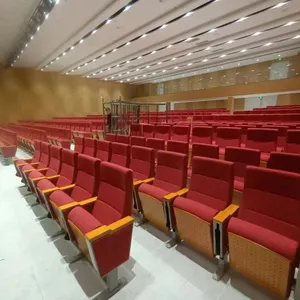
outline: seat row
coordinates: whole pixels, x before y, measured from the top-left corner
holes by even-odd
[[[108,162],[102,162],[98,159],[40,141],[35,141],[35,151],[32,160],[15,160],[15,167],[18,175],[32,192],[37,196],[38,202],[44,206],[46,213],[40,220],[47,217],[52,218],[62,229],[51,237],[53,238],[65,232],[65,238],[71,240],[94,267],[99,276],[106,281],[109,292],[116,289],[119,283],[116,269],[123,263],[129,259],[133,227],[132,208],[132,199],[133,179],[131,170]],[[82,257],[78,256],[73,258],[69,258],[67,262],[72,262]]]
[[[17,137],[16,133],[7,129],[3,127],[0,127],[0,155],[2,155],[4,160],[4,165],[8,165],[12,158],[15,157],[17,149]]]

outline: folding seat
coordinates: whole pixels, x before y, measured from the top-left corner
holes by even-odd
[[[288,130],[287,135],[287,140],[285,148],[285,152],[294,153],[299,153],[300,155],[300,131],[299,129],[297,130]]]
[[[247,148],[257,149],[261,151],[261,160],[264,164],[269,158],[270,154],[270,152],[275,151],[276,151],[277,145],[277,140],[278,130],[276,129],[253,128],[252,128],[249,128],[247,132],[247,138],[245,146]]]
[[[117,135],[116,138],[116,142],[120,143],[129,144],[130,144],[130,136],[126,135]]]
[[[34,150],[33,157],[30,159],[20,159],[14,160],[14,164],[16,171],[16,176],[21,177],[21,171],[22,167],[28,164],[34,165],[35,164],[39,164],[41,155],[40,146],[41,148],[41,141],[37,140],[35,140],[34,143]]]
[[[74,151],[79,153],[83,153],[84,151],[84,141],[85,141],[83,137],[76,137],[74,138],[75,144],[75,146]]]
[[[107,133],[106,136],[105,140],[112,142],[115,142],[116,140],[116,136],[118,135],[114,134],[111,134]]]
[[[130,136],[141,136],[142,126],[139,124],[131,124],[130,129]]]
[[[112,150],[111,149],[111,145],[112,143],[108,141],[104,140],[99,140],[97,141],[96,142],[96,153],[95,157],[101,160],[102,161],[110,161],[111,159],[111,154]]]
[[[280,170],[285,171],[299,173],[300,175],[300,154],[281,152],[271,152],[270,158],[269,159],[267,163],[267,168]]]
[[[213,128],[209,126],[193,126],[192,131],[192,144],[197,143],[208,144],[212,144]]]
[[[282,151],[282,149],[284,149],[286,143],[287,137],[288,126],[266,125],[261,128],[264,128],[277,129],[278,131],[277,141],[278,151]]]
[[[210,158],[219,159],[219,146],[217,145],[204,144],[198,143],[194,143],[192,146],[192,158],[196,156],[206,157]]]
[[[155,138],[161,139],[165,140],[165,141],[170,139],[171,131],[171,126],[169,125],[156,125],[155,128]]]
[[[218,127],[217,129],[217,133],[215,141],[216,143],[220,148],[220,155],[224,155],[225,151],[225,147],[231,146],[234,147],[240,147],[241,143],[242,129],[238,127]]]
[[[226,147],[225,151],[225,155],[224,159],[234,163],[234,189],[233,202],[236,204],[240,204],[241,199],[244,188],[244,180],[246,171],[246,167],[249,165],[256,166],[260,166],[260,156],[261,154],[259,150],[243,148],[233,147]]]
[[[144,147],[146,144],[146,139],[145,137],[135,136],[131,136],[130,141],[130,143],[133,147],[133,145],[140,146]]]
[[[65,206],[67,206],[71,203],[76,202],[80,202],[84,201],[93,197],[97,194],[98,190],[99,182],[100,164],[100,160],[93,157],[82,154],[78,154],[77,170],[77,174],[76,179],[74,184],[69,185],[55,189],[49,196],[50,212],[53,218],[58,221],[63,229],[66,230],[66,222],[67,211],[64,210]]]
[[[121,143],[112,143],[112,149],[111,162],[121,166],[124,167],[129,167],[130,159],[130,145],[125,144]]]
[[[218,245],[215,243],[213,223],[216,216],[231,204],[234,176],[233,163],[204,157],[194,157],[192,163],[192,172],[191,181],[189,189],[184,189],[165,198],[168,203],[169,210],[171,214],[171,228],[173,232],[177,232],[180,238],[197,250],[213,257],[219,254],[217,250]]]
[[[157,154],[157,151],[161,150],[165,150],[165,141],[162,139],[152,138],[148,138],[146,141],[146,147],[151,148],[153,148]]]
[[[256,125],[251,125],[241,124],[239,125],[235,125],[235,127],[237,127],[241,128],[241,143],[243,147],[245,143],[247,138],[247,132],[248,128],[256,128]]]
[[[189,143],[190,137],[190,126],[182,126],[176,125],[172,127],[172,131],[171,140],[185,142]]]
[[[167,142],[167,151],[171,151],[188,155],[189,153],[189,144],[188,142],[178,141],[170,140],[168,141]]]
[[[154,125],[148,124],[143,124],[142,127],[143,132],[143,136],[146,138],[153,138],[154,136]]]
[[[163,151],[157,151],[157,165],[155,178],[150,178],[143,181],[138,188],[138,192],[142,213],[142,222],[146,219],[162,229],[167,230],[169,225],[165,216],[165,204],[164,199],[168,194],[179,191],[186,186],[187,176],[187,164],[188,160],[187,155],[173,152]]]
[[[228,235],[230,259],[230,267],[255,283],[267,289],[272,293],[281,298],[287,299],[289,296],[294,276],[295,269],[299,264],[300,220],[298,212],[300,208],[300,175],[295,173],[256,167],[252,166],[248,166],[246,171],[244,192],[241,206],[236,217],[231,218],[228,225]]]
[[[96,151],[96,140],[91,138],[84,138],[84,147],[83,154],[95,157]]]

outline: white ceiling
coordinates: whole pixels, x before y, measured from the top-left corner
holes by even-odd
[[[188,76],[217,70],[221,68],[230,68],[235,66],[255,63],[258,58],[262,61],[274,59],[279,53],[283,56],[298,54],[300,47],[300,0],[242,0],[138,0],[117,16],[85,39],[84,36],[93,31],[97,25],[102,24],[114,14],[127,6],[130,0],[91,0],[87,1],[77,0],[62,0],[53,9],[47,19],[13,67],[30,67],[55,72],[68,73],[68,76],[77,75],[109,80],[114,80],[139,84],[149,82],[169,80],[177,76]],[[165,24],[169,26],[155,30]],[[198,34],[196,38],[185,40]],[[217,31],[209,31],[218,27]],[[146,32],[148,36],[142,37]],[[74,49],[70,49],[74,44]],[[195,10],[192,14],[188,13]]]

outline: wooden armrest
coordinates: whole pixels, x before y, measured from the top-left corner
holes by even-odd
[[[32,162],[34,163],[29,163],[29,165],[37,165],[41,163],[39,162]]]
[[[93,241],[100,238],[101,237],[106,235],[110,233],[111,232],[108,227],[104,225],[89,232],[85,235],[88,240],[92,242]]]
[[[188,192],[188,188],[184,188],[184,189],[179,190],[181,191],[176,192],[177,197],[178,196],[182,196]]]
[[[141,181],[143,182],[141,183],[149,183],[153,182],[155,178],[149,178]]]
[[[220,223],[222,223],[237,212],[239,208],[239,206],[234,204],[232,204],[229,206],[224,210],[220,212],[214,217],[214,221],[216,221]]]
[[[53,188],[52,188],[40,191],[44,194],[48,194],[55,191],[59,190],[59,188],[57,187]]]
[[[74,188],[75,186],[75,184],[73,184],[66,186],[58,188],[62,191]]]
[[[164,199],[168,201],[170,201],[174,200],[177,196],[177,194],[175,193],[169,193],[168,195],[164,196]]]
[[[50,180],[52,179],[55,179],[60,177],[60,175],[53,175],[55,176],[51,176],[45,177]]]
[[[64,212],[65,211],[69,210],[75,207],[81,205],[77,202],[75,201],[70,203],[59,207],[60,210]]]
[[[83,206],[96,202],[97,198],[98,197],[95,197],[82,201],[79,202],[80,206]]]
[[[33,168],[33,169],[23,171],[23,173],[28,173],[32,171],[37,170]]]
[[[37,171],[41,172],[46,171],[50,168],[40,168],[42,169],[37,169]]]
[[[31,179],[32,182],[40,181],[39,180],[47,178],[44,176],[42,177]]]
[[[138,180],[133,182],[133,186],[136,187],[143,183],[143,181],[142,180]]]
[[[134,220],[131,216],[128,216],[111,224],[108,227],[112,232],[113,233],[120,230],[129,225],[133,224]]]

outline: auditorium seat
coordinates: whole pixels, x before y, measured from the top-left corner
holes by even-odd
[[[51,211],[53,218],[57,220],[62,228],[67,231],[66,224],[66,220],[69,210],[64,210],[64,207],[69,205],[71,203],[84,201],[96,195],[98,190],[99,180],[100,164],[100,160],[93,157],[82,154],[78,154],[77,174],[76,179],[74,184],[69,185],[59,188],[51,193],[49,197],[49,202],[51,207]]]
[[[213,128],[208,126],[193,126],[192,131],[192,144],[196,143],[207,144],[212,144]]]
[[[173,152],[163,151],[157,151],[157,165],[155,177],[147,179],[139,186],[138,193],[142,208],[143,219],[149,220],[151,223],[164,230],[168,230],[169,226],[169,222],[165,216],[164,197],[171,193],[179,191],[186,186],[187,174],[187,155]]]
[[[116,142],[117,136],[118,135],[114,134],[107,133],[105,137],[105,140],[108,141],[112,142]]]
[[[141,134],[142,126],[139,124],[131,124],[130,127],[130,136],[141,136]]]
[[[230,260],[230,267],[255,283],[267,289],[272,293],[281,298],[287,299],[290,293],[295,270],[299,263],[300,221],[299,215],[300,205],[300,175],[294,173],[268,169],[251,166],[248,166],[246,171],[244,192],[242,202],[237,216],[230,219],[228,227],[228,233]]]
[[[102,161],[110,161],[111,159],[111,151],[112,153],[111,146],[112,143],[108,141],[104,140],[98,140],[96,143],[96,153],[95,157],[101,160]]]
[[[204,157],[194,157],[192,163],[192,172],[191,181],[189,189],[184,189],[174,194],[167,200],[171,208],[170,212],[174,212],[173,230],[177,229],[179,237],[195,249],[212,257],[218,254],[214,250],[213,223],[214,217],[228,206],[231,202],[232,197],[234,176],[233,163]]]
[[[288,130],[287,135],[287,140],[285,148],[285,150],[283,151],[291,153],[296,153],[300,154],[300,131],[299,129],[297,130]]]
[[[264,128],[276,129],[278,130],[277,143],[278,151],[282,151],[284,148],[286,144],[287,136],[287,132],[289,128],[288,126],[274,125],[266,125],[261,128]]]
[[[167,151],[171,151],[188,155],[189,153],[189,143],[187,142],[171,140],[169,140],[168,142],[167,140],[167,145],[166,149]]]
[[[218,127],[216,130],[216,135],[215,142],[220,148],[220,155],[224,156],[225,151],[225,147],[231,146],[234,147],[240,147],[241,143],[242,129],[238,127]]]
[[[244,180],[247,166],[250,165],[256,166],[260,166],[260,151],[255,149],[242,148],[234,147],[226,147],[225,151],[225,155],[224,159],[234,163],[234,187],[233,204],[240,204],[241,199],[244,188]]]
[[[111,162],[115,164],[119,165],[123,167],[129,167],[130,161],[130,146],[126,144],[120,143],[112,143],[112,149]]]
[[[95,157],[96,151],[96,140],[91,138],[84,138],[84,147],[83,154],[88,155],[94,157]]]
[[[187,126],[174,125],[172,128],[171,140],[185,142],[189,143],[190,135],[190,127],[189,125]]]
[[[64,211],[69,211],[67,220],[70,237],[77,247],[82,251],[97,273],[106,282],[108,290],[112,290],[118,283],[117,268],[128,260],[130,256],[130,252],[133,226],[133,218],[130,216],[132,211],[132,171],[108,162],[102,162],[100,166],[100,182],[95,197],[82,202],[75,202],[65,207]]]
[[[156,125],[155,128],[155,138],[159,139],[163,139],[165,141],[169,140],[171,135],[171,126],[169,125]]]
[[[75,146],[74,151],[79,153],[82,154],[84,150],[84,138],[82,137],[76,137],[74,138]]]
[[[219,159],[219,147],[218,145],[214,145],[198,143],[194,143],[192,146],[192,158],[196,156],[206,157],[210,158]]]
[[[126,135],[117,135],[116,138],[116,142],[120,143],[129,144],[130,144],[130,136]]]
[[[151,148],[152,148],[156,151],[154,152],[157,153],[157,151],[161,150],[165,150],[165,141],[163,139],[149,138],[146,141],[146,147]]]
[[[154,125],[148,124],[143,124],[142,127],[143,132],[143,136],[147,139],[149,138],[153,138],[154,136]]]
[[[247,132],[247,137],[245,147],[248,148],[256,149],[261,151],[261,161],[265,163],[269,159],[270,153],[270,152],[275,151],[276,151],[277,147],[277,140],[278,130],[276,129],[253,128],[252,128],[249,128]]]
[[[130,140],[130,144],[133,146],[140,146],[145,147],[146,143],[146,139],[145,137],[137,136],[131,136]]]
[[[267,163],[267,168],[280,170],[285,171],[299,173],[300,175],[300,154],[293,153],[279,152],[271,152],[270,158],[269,159]]]

